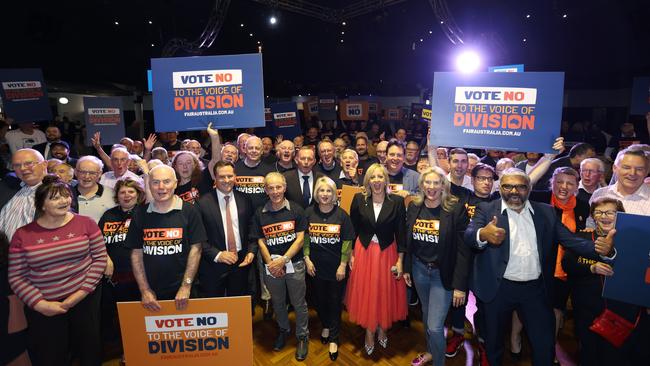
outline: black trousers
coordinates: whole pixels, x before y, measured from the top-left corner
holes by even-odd
[[[317,312],[320,320],[324,328],[328,328],[330,332],[329,341],[338,344],[339,340],[342,306],[345,284],[345,280],[339,281],[322,279],[317,277],[313,277],[314,298]]]
[[[552,365],[555,353],[554,336],[555,320],[552,305],[545,293],[541,279],[523,282],[514,282],[503,279],[500,285],[495,298],[490,302],[482,302],[481,307],[484,326],[481,330],[485,343],[488,360],[490,365],[495,366],[501,365],[502,361],[504,346],[503,340],[506,328],[510,321],[513,311],[517,310],[527,335],[532,340],[532,366],[545,366]]]
[[[98,285],[95,291],[89,294],[73,308],[69,309],[67,313],[50,317],[44,315],[26,306],[25,311],[28,323],[29,353],[33,366],[62,366],[71,364],[70,355],[72,349],[79,355],[81,366],[97,366],[102,364],[102,350],[100,336],[100,315],[101,285]]]
[[[228,268],[227,272],[217,273],[211,270],[204,270],[199,273],[199,282],[198,287],[200,297],[207,297],[243,296],[250,295],[248,278],[250,269],[253,264],[243,267],[238,267],[239,262]]]
[[[111,341],[120,338],[120,330],[119,323],[116,322],[117,306],[117,302],[132,301],[140,301],[141,295],[136,281],[111,283],[104,278],[102,290],[101,313],[102,337],[104,341]]]

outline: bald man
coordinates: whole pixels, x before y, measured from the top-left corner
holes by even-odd
[[[268,198],[264,190],[264,176],[275,169],[262,161],[263,145],[261,139],[256,136],[250,136],[246,139],[245,150],[246,153],[244,159],[240,160],[235,164],[236,182],[235,188],[236,190],[249,196],[255,209],[264,205]]]

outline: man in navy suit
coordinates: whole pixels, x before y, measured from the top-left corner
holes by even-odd
[[[251,202],[245,194],[234,190],[235,178],[234,166],[231,162],[219,161],[214,166],[216,189],[200,197],[198,205],[209,240],[203,245],[202,256],[199,271],[199,288],[201,296],[206,297],[240,296],[248,294],[248,276],[249,266],[252,262],[257,251],[256,240],[248,240],[249,222],[254,213]]]
[[[316,162],[314,149],[308,145],[299,149],[295,158],[295,162],[297,169],[290,170],[283,173],[287,182],[285,197],[290,201],[296,203],[305,209],[313,203],[315,194],[313,190],[316,182],[323,174],[313,169]]]
[[[598,259],[598,255],[605,259],[613,254],[613,231],[606,237],[598,239],[594,242],[576,237],[563,225],[550,205],[528,201],[528,197],[531,187],[529,177],[519,169],[511,168],[505,171],[501,179],[500,190],[502,199],[478,204],[475,214],[465,233],[465,243],[478,251],[476,256],[469,286],[477,297],[485,318],[485,330],[484,335],[489,365],[496,366],[501,364],[505,329],[514,309],[518,311],[532,344],[534,366],[552,366],[555,352],[554,341],[554,316],[552,308],[553,288],[553,276],[558,243],[584,257]]]

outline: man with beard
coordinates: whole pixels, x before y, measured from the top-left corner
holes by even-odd
[[[526,156],[526,160],[523,160],[516,164],[515,167],[529,174],[540,159],[543,155],[544,154],[532,152],[528,152],[524,155]]]
[[[50,149],[51,157],[57,159],[61,160],[62,162],[67,164],[71,166],[76,166],[77,159],[73,158],[69,156],[70,151],[68,143],[64,141],[55,141],[50,144]]]
[[[387,150],[386,168],[389,174],[389,186],[391,193],[405,197],[411,194],[415,194],[418,189],[418,185],[419,173],[403,167],[404,161],[405,149],[403,144],[396,140],[392,140],[388,145]]]
[[[513,310],[518,310],[529,338],[534,339],[532,356],[534,365],[552,365],[555,353],[554,338],[555,319],[552,307],[554,270],[558,243],[562,243],[564,247],[586,258],[599,259],[614,256],[613,232],[594,241],[582,239],[570,232],[556,215],[554,208],[547,204],[528,201],[531,185],[528,175],[516,168],[505,170],[500,183],[500,191],[502,199],[478,204],[475,214],[464,235],[464,242],[476,251],[470,282],[470,287],[478,299],[480,311],[484,315],[485,325],[482,334],[485,340],[488,361],[490,365],[501,365],[503,350],[503,336]]]
[[[414,171],[417,171],[417,167],[418,159],[420,154],[420,150],[419,146],[417,142],[410,140],[406,145],[406,151],[404,167],[405,167]]]
[[[264,190],[264,178],[269,172],[274,171],[272,167],[262,162],[262,142],[260,138],[256,136],[249,136],[246,141],[246,154],[244,159],[239,161],[235,165],[236,181],[235,190],[236,190],[249,196],[254,210],[264,205],[268,198]]]
[[[340,164],[336,161],[335,156],[335,147],[332,141],[324,140],[319,143],[317,148],[320,159],[319,163],[316,165],[315,169],[335,181],[339,178],[341,172],[341,168]]]
[[[278,144],[276,150],[277,160],[274,165],[275,165],[275,170],[280,173],[295,169],[294,162],[293,162],[295,154],[295,146],[293,142],[289,140],[285,140]]]
[[[51,153],[51,143],[57,142],[61,140],[61,134],[60,129],[56,126],[48,126],[45,131],[46,142],[38,144],[33,146],[33,149],[37,150],[43,155],[46,160],[48,160],[53,157]]]
[[[368,151],[368,139],[364,136],[357,136],[355,142],[355,149],[357,153],[359,158],[358,173],[359,176],[363,176],[367,168],[371,165],[379,161],[374,157],[369,156]]]

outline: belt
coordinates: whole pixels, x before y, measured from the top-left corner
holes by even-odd
[[[519,281],[509,280],[505,278],[503,278],[504,280],[514,284],[523,285],[530,284],[541,280],[541,277],[538,277],[537,279],[525,281]]]

